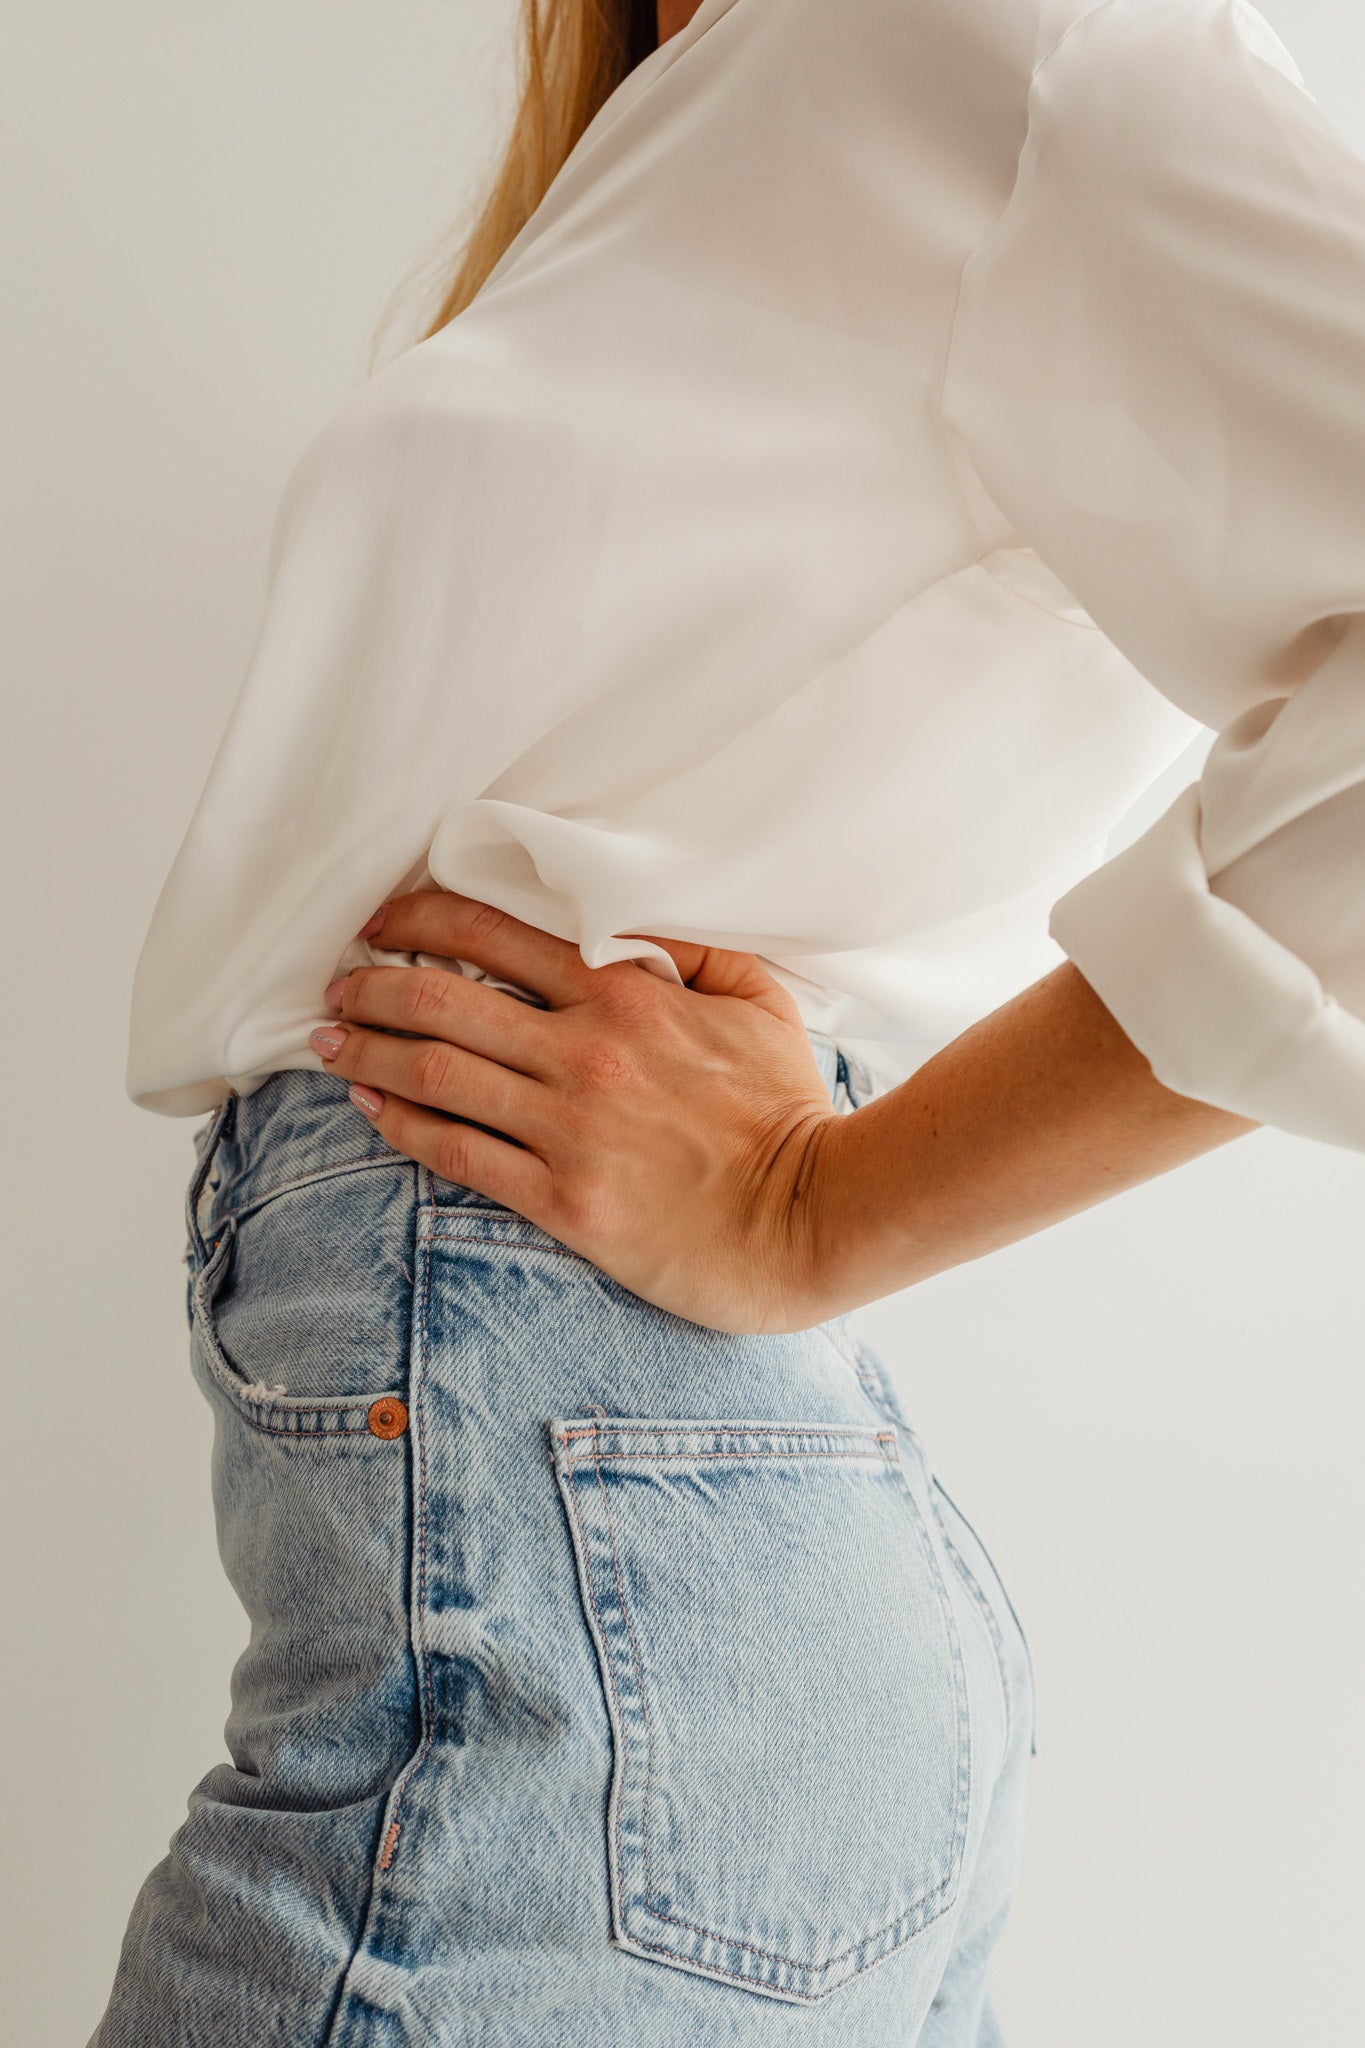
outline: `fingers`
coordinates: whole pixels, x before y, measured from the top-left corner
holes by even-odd
[[[539,1157],[487,1132],[450,1119],[395,1095],[375,1097],[369,1090],[371,1103],[378,1098],[379,1108],[374,1112],[363,1098],[351,1097],[390,1145],[432,1170],[439,1178],[470,1188],[499,1206],[509,1208],[548,1229],[552,1185],[549,1169]]]
[[[364,933],[385,949],[432,953],[444,957],[465,959],[560,1006],[582,998],[592,985],[593,971],[584,964],[577,945],[540,930],[485,903],[446,890],[427,890],[396,897],[384,906],[378,931],[367,925]]]
[[[443,1040],[527,1076],[542,1073],[548,1065],[547,1013],[509,995],[444,968],[357,967],[344,977],[339,990],[340,1016],[346,1021]]]
[[[545,1132],[548,1093],[538,1081],[439,1038],[408,1038],[341,1024],[315,1030],[310,1039],[329,1069],[353,1081],[451,1115],[470,1118],[524,1144],[534,1144]]]

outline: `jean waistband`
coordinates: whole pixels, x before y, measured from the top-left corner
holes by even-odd
[[[349,1102],[344,1078],[312,1067],[279,1070],[247,1094],[230,1094],[194,1133],[196,1165],[186,1197],[187,1237],[199,1256],[229,1216],[240,1216],[283,1190],[326,1176],[363,1167],[408,1163]],[[813,1055],[835,1107],[842,1112],[860,1106],[874,1092],[862,1065],[822,1032],[807,1027]]]

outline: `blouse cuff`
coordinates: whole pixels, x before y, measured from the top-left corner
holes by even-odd
[[[1048,929],[1150,1064],[1155,1077],[1173,1091],[1310,1138],[1365,1151],[1365,1023],[1334,1000],[1308,965],[1233,905],[1211,893],[1199,839],[1200,801],[1197,783],[1186,790],[1138,840],[1077,884],[1055,903]]]

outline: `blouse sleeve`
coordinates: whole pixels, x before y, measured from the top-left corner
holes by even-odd
[[[1365,1150],[1365,181],[1365,163],[1335,134],[1270,25],[1244,0],[1104,0],[1065,34],[1035,71],[1013,195],[966,265],[944,383],[943,419],[992,499],[1150,683],[1217,733],[1202,775],[1139,840],[1060,898],[1049,928],[1167,1086],[1296,1133]]]

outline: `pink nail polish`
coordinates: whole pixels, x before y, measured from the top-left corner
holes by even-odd
[[[341,1002],[341,998],[347,977],[343,975],[338,977],[329,984],[324,992],[324,1001],[329,1007],[339,1009]]]
[[[354,1084],[348,1090],[349,1100],[367,1116],[374,1117],[383,1109],[384,1097],[374,1090]]]
[[[376,935],[382,927],[386,915],[387,905],[383,905],[374,913],[361,929],[358,936],[363,939],[368,939]]]
[[[333,1058],[339,1051],[347,1035],[346,1027],[317,1027],[309,1033],[309,1044],[325,1059]]]

